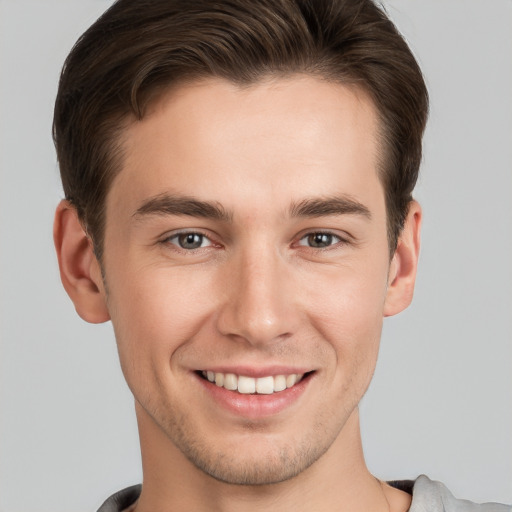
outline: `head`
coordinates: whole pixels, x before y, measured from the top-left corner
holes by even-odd
[[[97,256],[101,260],[105,222],[105,200],[115,176],[121,171],[123,163],[122,134],[127,125],[143,118],[149,106],[170,88],[209,77],[222,78],[242,86],[248,86],[269,78],[305,74],[331,82],[354,86],[366,92],[375,104],[379,118],[379,176],[385,191],[389,248],[392,255],[405,219],[421,161],[421,142],[428,112],[428,96],[421,72],[407,45],[385,13],[370,0],[331,1],[241,0],[222,4],[205,1],[162,1],[151,2],[118,1],[81,37],[66,60],[60,82],[54,117],[54,137],[66,199],[74,206],[93,242]]]
[[[316,460],[345,460],[347,472],[354,467],[354,443],[357,438],[357,406],[370,381],[375,366],[383,317],[403,310],[411,301],[418,251],[420,209],[411,196],[418,171],[428,99],[420,72],[405,42],[379,8],[367,1],[311,2],[277,1],[159,2],[118,1],[78,42],[65,64],[56,106],[55,137],[67,201],[57,212],[55,237],[64,284],[81,316],[92,323],[112,319],[124,374],[135,396],[145,460],[181,461],[183,467],[231,484],[265,484],[287,480],[311,468]]]

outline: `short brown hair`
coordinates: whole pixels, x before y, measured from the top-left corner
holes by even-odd
[[[428,95],[420,69],[405,41],[382,9],[369,0],[118,0],[82,35],[68,56],[61,75],[55,108],[53,132],[65,195],[74,206],[93,241],[97,257],[101,260],[105,220],[105,200],[113,179],[122,167],[122,146],[120,139],[125,124],[142,118],[148,104],[171,85],[210,76],[224,78],[239,84],[251,84],[269,76],[305,73],[335,82],[356,85],[371,95],[379,114],[383,156],[379,171],[386,198],[389,247],[392,254],[405,220],[418,174],[422,149],[421,143],[428,113]]]

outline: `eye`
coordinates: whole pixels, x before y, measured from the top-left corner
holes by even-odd
[[[165,241],[178,246],[182,249],[189,250],[193,250],[213,245],[212,242],[204,235],[200,233],[194,232],[186,232],[174,235],[166,239]]]
[[[299,240],[299,245],[303,246],[307,246],[313,248],[326,248],[336,244],[342,242],[342,238],[330,233],[317,232],[313,233],[310,233]]]

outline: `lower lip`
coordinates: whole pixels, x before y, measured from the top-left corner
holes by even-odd
[[[255,419],[269,417],[277,414],[291,406],[295,403],[304,392],[312,379],[312,374],[308,374],[298,383],[292,387],[282,391],[271,394],[243,394],[220,387],[201,377],[196,374],[196,378],[207,392],[215,401],[218,404],[230,412],[249,419]]]

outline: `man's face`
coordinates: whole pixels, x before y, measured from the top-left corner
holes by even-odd
[[[109,310],[115,330],[123,371],[136,399],[140,425],[152,425],[196,467],[222,481],[254,484],[281,481],[300,473],[350,434],[345,426],[356,413],[357,405],[368,386],[375,367],[388,286],[389,262],[384,194],[377,172],[378,149],[376,112],[364,93],[309,77],[292,77],[241,88],[227,82],[214,79],[176,89],[156,104],[144,119],[129,126],[124,141],[126,160],[108,195],[104,263]]]

